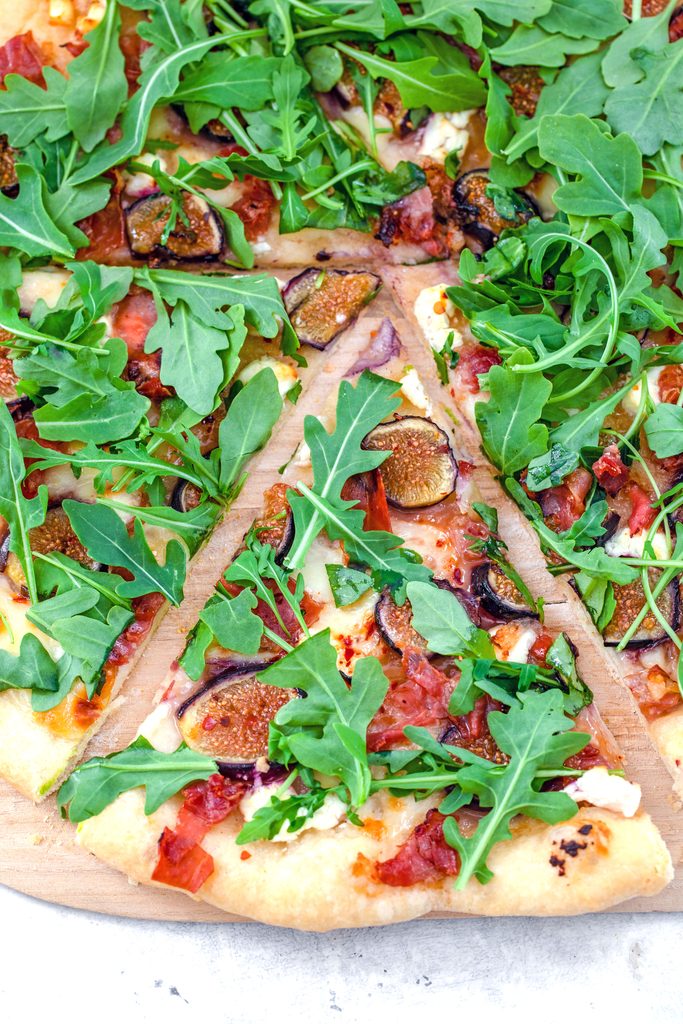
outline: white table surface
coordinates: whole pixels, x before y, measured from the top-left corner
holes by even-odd
[[[520,1024],[579,1021],[583,1024],[640,1021],[678,1024],[683,1018],[682,914],[603,915],[572,919],[531,919],[424,921],[388,928],[309,935],[255,925],[166,924],[107,917],[48,905],[0,887],[2,954],[0,960],[0,1020],[12,1024],[36,1021],[117,1024],[196,1022],[207,1024],[332,1024],[416,1022],[458,1022]]]

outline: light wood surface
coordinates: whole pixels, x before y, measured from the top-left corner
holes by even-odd
[[[261,495],[300,439],[304,415],[325,405],[345,368],[351,365],[384,315],[390,315],[397,328],[410,362],[417,366],[436,402],[448,398],[434,376],[430,358],[394,306],[387,290],[372,305],[364,317],[338,341],[329,361],[315,360],[300,400],[276,431],[276,443],[253,461],[249,480],[231,511],[194,562],[182,606],[167,613],[143,657],[133,670],[100,733],[88,747],[87,756],[109,752],[129,743],[149,709],[172,660],[180,653],[186,634],[220,574],[261,505]],[[156,920],[222,922],[241,920],[178,892],[135,885],[75,845],[73,824],[60,820],[53,797],[36,807],[0,781],[0,883],[46,901],[102,913]],[[683,855],[683,811],[678,811],[671,792],[671,781],[641,725],[640,713],[593,630],[584,609],[569,587],[548,575],[531,528],[487,473],[479,469],[476,476],[484,497],[499,510],[501,534],[508,544],[512,559],[534,593],[545,597],[546,621],[551,628],[567,630],[580,652],[579,669],[593,690],[598,707],[626,757],[628,775],[642,785],[644,805],[660,827],[677,866]],[[679,870],[673,883],[656,898],[628,901],[615,911],[683,911],[683,873]],[[479,458],[472,438],[463,437],[463,448],[475,462]]]

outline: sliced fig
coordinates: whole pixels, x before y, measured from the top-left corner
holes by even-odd
[[[491,561],[476,567],[471,574],[472,589],[479,598],[484,609],[496,618],[506,621],[518,618],[538,618],[538,614],[527,604],[523,596],[513,581],[507,577],[500,567]]]
[[[519,200],[519,207],[515,219],[508,220],[499,214],[492,199],[486,194],[490,181],[488,171],[484,169],[476,169],[468,172],[456,180],[453,191],[456,219],[464,233],[474,238],[486,248],[493,246],[503,230],[518,227],[540,213],[537,206],[529,196],[519,190],[515,190],[515,195]]]
[[[408,648],[418,651],[430,658],[434,655],[428,651],[427,641],[412,627],[412,607],[407,598],[403,605],[396,604],[389,588],[384,588],[376,604],[374,613],[376,625],[382,637],[391,648],[401,654]]]
[[[291,280],[284,289],[283,298],[293,326],[301,342],[322,350],[355,321],[362,309],[376,294],[381,284],[380,278],[374,273],[309,268]]]
[[[179,213],[172,231],[164,242],[164,234],[170,215],[171,199],[160,192],[139,199],[126,210],[126,229],[131,250],[135,255],[146,256],[162,252],[181,260],[206,260],[219,256],[223,250],[224,240],[223,231],[218,217],[205,200],[189,193],[184,195],[182,203],[184,218]]]
[[[6,135],[0,137],[0,191],[6,194],[11,195],[15,194],[18,186],[18,180],[16,174],[15,164],[16,152],[10,146]]]
[[[258,682],[255,674],[265,669],[269,663],[264,663],[229,670],[213,678],[179,707],[176,714],[183,738],[191,748],[202,752],[226,765],[252,766],[258,758],[267,756],[269,724],[282,706],[300,695],[296,689],[283,689]]]
[[[200,504],[202,496],[201,490],[193,484],[185,480],[179,479],[173,489],[170,500],[171,507],[180,512],[185,513],[195,508]]]
[[[34,553],[46,554],[57,551],[66,555],[90,569],[100,570],[105,567],[91,558],[86,549],[77,538],[66,514],[59,505],[48,510],[43,524],[30,530],[29,537],[31,548]],[[15,592],[26,594],[26,580],[23,569],[16,555],[8,549],[10,537],[8,532],[1,547],[0,564],[3,564],[3,571]]]
[[[529,66],[517,66],[513,67],[505,67],[496,71],[499,77],[510,86],[510,102],[516,114],[529,118],[535,114],[540,95],[545,83],[539,74],[537,68]]]
[[[612,618],[603,633],[605,643],[609,646],[617,646],[645,604],[645,596],[641,580],[637,579],[631,583],[622,585],[613,584],[616,608]],[[638,629],[626,646],[629,649],[637,649],[657,644],[667,639],[668,634],[652,611],[648,609],[647,613]],[[673,580],[657,599],[657,606],[672,629],[676,630],[680,623],[680,597],[678,580]],[[650,573],[650,585],[653,591],[660,575],[659,571],[652,569]]]
[[[361,446],[369,450],[388,451],[392,453],[379,468],[389,503],[401,509],[413,509],[426,507],[437,504],[453,492],[457,481],[458,467],[446,433],[428,418],[415,416],[405,416],[377,426],[365,438]]]

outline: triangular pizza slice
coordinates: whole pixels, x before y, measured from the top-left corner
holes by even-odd
[[[181,271],[111,268],[84,261],[65,267],[22,271],[17,259],[4,258],[3,272],[7,286],[1,306],[3,404],[0,408],[0,511],[3,521],[0,584],[0,775],[35,800],[51,791],[97,729],[167,606],[181,603],[190,561],[241,489],[249,461],[293,408],[307,376],[319,367],[323,348],[352,322],[379,283],[375,275],[347,273],[327,284],[325,272],[315,271],[316,289],[307,287],[308,274],[297,275],[282,299],[278,282],[270,276],[193,275]],[[308,343],[299,348],[284,302]]]
[[[495,914],[567,914],[602,909],[630,897],[658,892],[671,877],[670,857],[653,821],[639,806],[640,788],[626,779],[617,745],[600,717],[570,637],[543,624],[543,610],[515,570],[497,534],[496,510],[479,499],[470,462],[460,447],[458,426],[418,373],[401,339],[408,326],[395,317],[361,322],[369,343],[333,386],[321,380],[301,436],[282,438],[288,462],[250,494],[252,525],[236,548],[136,737],[125,749],[88,761],[60,789],[58,803],[78,828],[78,843],[136,881],[178,888],[232,913],[306,929],[390,923],[432,911]]]

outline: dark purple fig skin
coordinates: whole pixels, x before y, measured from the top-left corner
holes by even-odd
[[[500,620],[509,621],[520,618],[538,618],[538,614],[528,607],[513,605],[498,594],[490,577],[491,563],[487,562],[474,568],[471,575],[471,582],[473,593],[479,597],[482,607],[491,615]]]

